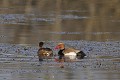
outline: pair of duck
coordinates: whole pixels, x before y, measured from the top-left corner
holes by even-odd
[[[56,60],[60,62],[63,61],[70,60],[83,59],[86,55],[83,51],[77,50],[73,48],[65,48],[65,44],[63,43],[59,43],[55,48],[55,49],[59,49],[58,56],[58,58]],[[41,42],[39,43],[39,47],[40,47],[38,51],[38,55],[39,61],[43,61],[43,59],[47,59],[50,58],[54,56],[53,53],[52,49],[48,48],[43,48],[43,44],[45,43]]]

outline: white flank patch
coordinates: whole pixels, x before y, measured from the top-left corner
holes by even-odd
[[[47,54],[48,57],[49,55],[49,53],[45,53]]]
[[[70,53],[66,53],[65,56],[65,57],[69,57],[71,59],[76,59],[76,53],[74,52],[68,52]]]

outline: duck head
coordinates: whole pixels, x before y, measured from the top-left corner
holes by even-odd
[[[39,42],[39,46],[41,49],[44,43],[43,42]]]
[[[54,48],[57,49],[63,50],[65,47],[64,43],[60,43]]]

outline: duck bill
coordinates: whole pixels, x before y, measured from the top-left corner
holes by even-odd
[[[59,46],[56,46],[55,49],[59,49]]]

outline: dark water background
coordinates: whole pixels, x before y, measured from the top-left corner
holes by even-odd
[[[76,1],[70,0],[21,0],[14,0],[16,1],[8,0],[1,0],[0,3],[0,42],[3,43],[11,43],[32,44],[36,44],[41,40],[68,40],[93,40],[97,41],[116,40],[120,40],[120,1],[118,0],[100,0],[102,1],[96,0],[74,0]]]
[[[0,80],[59,80],[114,80],[120,80],[120,0],[0,0]],[[53,48],[60,42],[64,42],[67,46],[82,50],[87,54],[87,58],[84,59],[77,62],[70,63],[64,63],[65,68],[61,69],[58,65],[60,64],[53,60],[45,61],[41,63],[38,60],[37,54],[38,46],[39,41],[45,41],[45,47],[49,47],[53,49],[55,55],[58,52]]]

